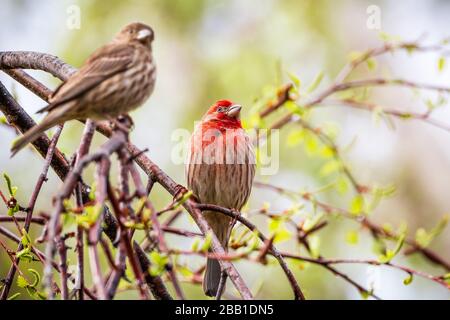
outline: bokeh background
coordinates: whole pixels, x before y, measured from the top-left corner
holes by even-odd
[[[172,163],[171,153],[175,143],[170,137],[176,128],[193,129],[193,124],[216,99],[228,98],[245,105],[244,120],[248,118],[256,99],[262,96],[265,88],[287,80],[286,71],[296,74],[304,84],[311,83],[317,74],[323,70],[325,77],[321,86],[328,84],[347,61],[350,53],[381,45],[380,31],[411,41],[424,34],[430,43],[447,37],[450,29],[450,2],[441,0],[425,1],[305,1],[283,0],[221,1],[205,0],[49,1],[1,0],[0,21],[0,50],[31,50],[55,54],[74,66],[79,66],[92,51],[107,41],[124,25],[132,21],[142,21],[151,25],[155,31],[154,55],[158,66],[156,91],[146,105],[132,114],[136,125],[131,138],[138,146],[149,149],[148,155],[178,182],[185,183],[183,165]],[[373,220],[398,226],[405,222],[412,235],[419,226],[430,230],[450,209],[450,133],[413,121],[395,121],[395,129],[374,122],[370,113],[342,108],[326,108],[317,117],[317,121],[334,123],[339,130],[338,143],[342,146],[352,145],[344,157],[360,181],[365,184],[394,184],[397,189],[395,196],[385,200],[373,214]],[[449,292],[436,284],[416,278],[410,286],[404,286],[402,280],[407,276],[390,268],[340,267],[363,285],[374,283],[378,296],[390,299],[449,299]],[[320,167],[315,158],[309,157],[302,146],[292,148],[281,142],[280,169],[274,176],[257,178],[296,190],[321,186],[324,182],[317,172]],[[0,172],[8,172],[19,189],[18,198],[26,201],[43,165],[42,159],[29,148],[10,160],[8,151],[15,134],[10,128],[0,126]],[[450,79],[450,67],[438,72],[436,54],[395,54],[378,61],[378,68],[386,73],[422,82],[446,85]],[[340,220],[320,233],[320,251],[327,257],[351,257],[374,258],[370,237],[362,233],[357,245],[345,242],[346,232],[359,229],[357,224]],[[295,267],[295,273],[310,299],[361,299],[356,289],[318,267],[308,266],[302,270]],[[259,298],[288,299],[291,295],[290,289],[278,265],[259,266],[249,262],[239,262],[237,267]],[[404,89],[393,88],[374,91],[377,101],[404,110],[423,110],[421,101]],[[271,203],[271,210],[279,212],[293,206],[289,200],[271,192],[255,189],[247,210],[260,208],[265,201]],[[45,104],[5,75],[0,73],[0,81],[16,94],[21,103],[31,115]],[[77,146],[82,128],[80,124],[73,122],[66,125],[58,146],[70,155]],[[48,211],[51,207],[51,196],[61,183],[52,172],[37,204],[38,211]],[[445,272],[431,266],[418,256],[407,258],[398,256],[396,262],[437,274]],[[447,228],[430,246],[450,260],[450,232]],[[368,5],[377,5],[381,10],[381,30],[371,30],[366,27]],[[66,23],[74,4],[81,10],[81,24],[79,29],[69,29]],[[159,187],[150,198],[160,209],[171,200]],[[436,110],[434,117],[450,124],[449,105]],[[200,286],[184,284],[190,298],[203,298]],[[0,250],[0,278],[5,275],[10,264],[4,252]],[[39,72],[30,72],[52,88],[59,81]],[[190,248],[190,241],[173,237],[169,241],[172,246]],[[348,205],[334,194],[324,193],[323,199],[342,206]],[[176,225],[196,229],[186,215]],[[264,231],[268,229],[265,220],[254,215],[254,219]],[[117,297],[125,299],[136,298],[136,293],[125,291]],[[298,247],[288,242],[279,245],[284,249],[298,251]],[[192,266],[201,266],[202,259],[185,259]],[[228,285],[228,296],[235,295],[232,286]],[[280,137],[285,140],[289,132],[287,128]],[[96,146],[105,140],[101,137],[96,137]],[[6,214],[6,208],[0,208],[0,214]]]

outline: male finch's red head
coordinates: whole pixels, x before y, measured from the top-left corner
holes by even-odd
[[[206,114],[203,118],[203,122],[207,122],[211,121],[216,122],[225,127],[241,127],[240,117],[240,113],[242,106],[238,104],[234,104],[234,103],[228,100],[220,100],[211,106]]]

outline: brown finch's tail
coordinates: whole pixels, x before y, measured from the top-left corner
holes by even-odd
[[[13,142],[11,149],[11,157],[12,157],[29,143],[33,142],[35,140],[42,134],[47,130],[57,124],[59,119],[55,118],[51,113],[45,117],[41,123],[31,128],[31,129],[24,133],[24,135]]]

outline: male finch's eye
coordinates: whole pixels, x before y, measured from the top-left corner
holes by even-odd
[[[226,108],[224,107],[219,107],[217,110],[219,113],[224,112]]]

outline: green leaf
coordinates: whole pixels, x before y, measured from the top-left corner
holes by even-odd
[[[251,115],[249,121],[249,123],[250,127],[261,128],[267,127],[266,126],[266,122],[260,117],[259,113],[254,113],[256,114]]]
[[[36,292],[33,297],[37,300],[47,300],[47,297],[45,293],[44,292],[36,291]]]
[[[327,146],[323,146],[321,150],[321,156],[324,158],[330,158],[335,156],[336,154],[336,150],[331,147]]]
[[[389,249],[387,249],[385,254],[380,255],[379,258],[380,263],[389,263],[400,251],[404,243],[406,236],[406,235],[404,232],[399,238],[397,241],[396,246],[393,250]]]
[[[292,269],[304,270],[308,267],[311,265],[307,262],[301,261],[302,260],[293,259],[288,261],[289,265]]]
[[[305,131],[303,130],[297,130],[290,132],[290,133],[287,138],[287,145],[288,147],[292,147],[296,146],[304,141]]]
[[[294,114],[295,114],[299,116],[303,116],[305,113],[305,109],[303,108],[293,101],[289,100],[284,103],[283,107]]]
[[[361,296],[364,300],[368,299],[373,293],[373,289],[369,290],[371,291],[361,290],[359,292]]]
[[[27,291],[29,296],[35,299],[35,295],[37,291],[37,289],[33,287],[29,286],[25,287]]]
[[[142,211],[142,220],[143,222],[149,224],[147,223],[151,222],[151,218],[152,212],[149,208],[144,208]]]
[[[301,82],[299,78],[295,75],[293,73],[287,72],[288,76],[295,86],[297,90],[300,88]]]
[[[366,60],[366,63],[369,70],[371,71],[375,70],[376,66],[376,62],[375,59],[371,58],[370,58]]]
[[[8,173],[3,173],[3,176],[6,182],[9,193],[11,197],[14,197],[16,193],[17,189],[17,187],[13,186],[10,178],[7,174]]]
[[[356,95],[356,90],[352,89],[346,89],[348,90],[343,90],[336,93],[336,94],[341,100],[354,99],[355,99]]]
[[[273,218],[269,220],[268,228],[270,233],[276,233],[280,227],[281,223],[281,219]]]
[[[29,260],[29,254],[31,250],[31,249],[29,246],[25,248],[16,253],[16,258],[22,259],[23,258],[27,258],[25,259]]]
[[[147,198],[146,196],[142,196],[144,197],[140,197],[137,202],[136,208],[136,212],[140,212],[144,210],[146,204]]]
[[[379,256],[378,259],[380,263],[385,264],[390,262],[394,257],[393,253],[389,248],[386,253]]]
[[[18,206],[12,208],[8,208],[7,215],[11,217],[15,215],[14,214],[19,210],[16,210],[16,207]]]
[[[348,189],[349,185],[347,180],[344,176],[340,176],[342,177],[339,177],[336,183],[336,187],[337,191],[341,194],[346,194],[349,188]]]
[[[275,236],[273,242],[274,243],[279,243],[290,240],[292,235],[292,233],[286,229],[281,229],[283,230],[278,231]]]
[[[15,300],[22,294],[20,293],[15,293],[15,294],[11,296],[6,300]]]
[[[367,207],[367,212],[372,212],[379,204],[383,198],[390,196],[394,194],[396,189],[395,186],[391,185],[385,188],[373,187],[371,192],[373,196],[371,201]]]
[[[401,234],[397,242],[396,246],[394,250],[394,256],[398,254],[400,251],[404,243],[406,238],[406,234]]]
[[[446,214],[433,229],[428,232],[423,228],[420,228],[416,230],[415,240],[420,246],[424,248],[428,246],[436,236],[437,236],[444,230],[448,223],[449,218]]]
[[[29,268],[31,269],[28,269],[29,272],[33,274],[34,278],[33,283],[29,286],[33,287],[35,287],[40,283],[41,277],[40,279],[40,275],[36,270]]]
[[[439,72],[442,72],[444,70],[446,62],[445,57],[440,57],[438,61],[438,68]]]
[[[358,232],[354,230],[351,230],[346,233],[346,242],[349,244],[354,245],[358,243],[359,241],[359,236]]]
[[[202,252],[207,252],[211,246],[212,240],[212,234],[210,233],[209,232],[206,236],[202,246],[201,249]]]
[[[150,270],[150,274],[154,276],[157,276],[162,274],[168,262],[168,257],[156,251],[152,251],[150,254],[150,260],[152,264]]]
[[[199,247],[200,241],[201,240],[197,237],[196,237],[193,242],[191,246],[191,250],[195,252],[197,252]]]
[[[182,198],[176,203],[173,209],[177,209],[177,208],[185,203],[193,194],[193,193],[190,189],[188,192],[184,193]]]
[[[307,92],[308,93],[310,93],[314,91],[320,84],[323,79],[324,75],[322,71],[316,76],[316,77],[310,86],[308,87]]]
[[[351,51],[348,56],[350,61],[353,62],[359,59],[363,56],[363,53],[358,51]]]
[[[67,228],[75,224],[76,222],[76,215],[75,215],[68,213],[63,215],[63,227],[66,228]]]
[[[424,248],[428,246],[431,241],[431,238],[424,228],[420,228],[416,230],[415,239],[415,240],[420,246]]]
[[[312,214],[307,214],[303,223],[303,228],[302,226],[303,231],[307,232],[308,231],[315,227],[321,220],[324,216],[324,213],[320,212],[322,213]]]
[[[22,228],[22,230],[21,230],[23,235],[21,239],[21,243],[22,243],[24,247],[28,247],[31,243],[32,241],[29,235],[25,229],[26,228]]]
[[[382,226],[383,230],[388,233],[389,233],[393,231],[393,229],[392,225],[388,223],[384,223]]]
[[[450,283],[450,273],[448,273],[444,275],[443,274],[442,279],[448,283],[449,285]]]
[[[311,254],[314,258],[318,258],[320,255],[320,238],[316,235],[314,235],[309,237],[310,241],[309,244],[310,246]]]
[[[305,137],[305,144],[306,150],[309,155],[311,155],[315,154],[318,150],[319,145],[317,140],[316,137],[310,134],[306,134]]]
[[[276,219],[270,219],[268,227],[269,231],[274,238],[273,243],[278,243],[286,241],[290,239],[292,234],[288,229],[287,231],[286,225],[284,220],[280,218]]]
[[[386,246],[384,242],[381,238],[376,238],[373,243],[372,250],[375,254],[380,255],[384,253],[386,249]]]
[[[411,272],[408,277],[403,280],[404,285],[408,285],[412,283],[413,279],[413,275]]]
[[[377,124],[381,121],[379,120],[384,120],[384,121],[389,129],[395,129],[395,124],[393,120],[392,119],[391,115],[385,113],[383,108],[379,106],[378,106],[374,108],[372,114],[372,119],[375,124]]]
[[[253,251],[257,249],[259,245],[259,234],[258,230],[253,230],[255,231],[252,231],[249,241],[248,247],[249,251]]]
[[[379,34],[380,39],[387,42],[394,42],[401,41],[401,37],[387,33],[383,31],[380,31]],[[417,47],[416,46],[412,44],[412,45],[406,47],[407,50],[412,50]]]
[[[352,200],[350,206],[350,212],[355,215],[359,215],[363,210],[364,206],[364,198],[361,194],[357,194]]]
[[[185,266],[181,265],[177,265],[177,271],[179,271],[179,273],[185,277],[192,277],[194,274],[190,269]]]
[[[93,206],[87,206],[83,209],[85,209],[85,214],[81,215],[77,215],[76,218],[77,224],[87,229],[88,229],[93,225],[94,225],[99,217],[103,211],[103,205],[100,203],[98,203]]]
[[[89,199],[92,201],[96,200],[95,199],[96,188],[96,184],[95,182],[92,186],[92,187],[89,188]]]
[[[27,281],[23,276],[19,275],[18,274],[17,282],[17,286],[21,288],[24,288],[28,286],[29,285]]]
[[[321,168],[319,172],[319,174],[323,177],[327,176],[340,170],[341,170],[342,166],[341,162],[333,159],[325,163]]]
[[[67,212],[73,212],[74,209],[72,208],[72,204],[70,199],[64,199],[63,202],[64,211]]]
[[[21,242],[25,248],[29,243],[28,239],[25,235],[21,237]]]

